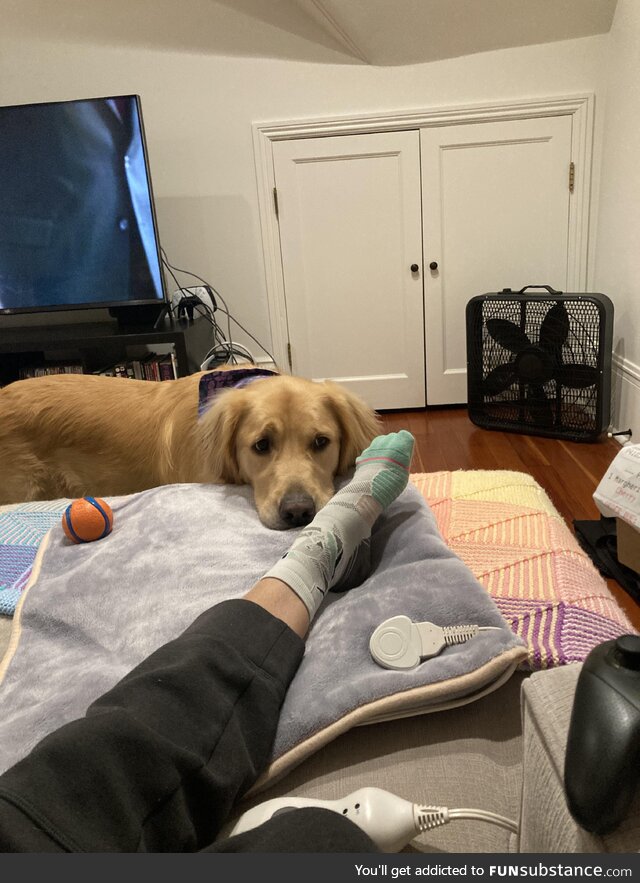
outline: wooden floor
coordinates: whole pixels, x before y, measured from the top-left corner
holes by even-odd
[[[594,443],[579,443],[541,437],[480,429],[469,420],[466,409],[457,407],[403,411],[388,411],[379,413],[386,432],[408,429],[417,440],[411,472],[453,471],[459,469],[502,469],[528,472],[542,486],[571,529],[573,520],[599,519],[600,514],[593,500],[593,492],[621,446],[613,438]],[[613,580],[607,580],[609,587],[635,627],[640,630],[640,606]]]

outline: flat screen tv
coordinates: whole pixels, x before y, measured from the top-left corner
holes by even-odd
[[[139,95],[120,96],[0,107],[0,314],[57,310],[148,305],[164,306],[166,299],[157,227]]]

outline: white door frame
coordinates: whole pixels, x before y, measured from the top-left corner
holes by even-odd
[[[574,188],[570,202],[568,248],[568,289],[577,292],[586,291],[589,223],[589,205],[593,146],[594,94],[588,93],[508,103],[451,107],[417,111],[403,111],[360,116],[325,118],[312,120],[252,123],[252,127],[266,287],[272,340],[272,352],[278,366],[283,372],[288,370],[287,348],[288,336],[284,282],[280,254],[279,231],[274,202],[275,178],[271,145],[276,141],[344,134],[357,134],[501,120],[512,120],[564,115],[572,116],[571,156],[575,166]]]

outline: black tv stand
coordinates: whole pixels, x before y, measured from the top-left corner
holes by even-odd
[[[156,329],[167,314],[169,309],[168,305],[165,301],[161,303],[145,304],[133,304],[111,307],[108,310],[110,316],[116,319],[120,328],[124,329],[131,328],[143,328]]]
[[[197,372],[214,342],[212,327],[206,317],[197,317],[191,321],[185,318],[176,321],[165,315],[155,328],[149,325],[124,328],[115,322],[104,322],[42,326],[30,326],[3,329],[0,335],[0,386],[18,379],[21,367],[66,359],[79,359],[86,374],[99,371],[105,366],[128,358],[135,347],[152,349],[159,345],[170,345],[175,353],[178,376],[184,376]]]

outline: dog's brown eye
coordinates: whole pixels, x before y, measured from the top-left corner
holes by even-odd
[[[330,443],[330,439],[325,436],[320,435],[315,437],[313,444],[314,449],[321,450],[325,448]]]
[[[268,453],[270,447],[270,443],[269,438],[265,437],[260,439],[254,444],[253,448],[256,453],[263,454]]]

